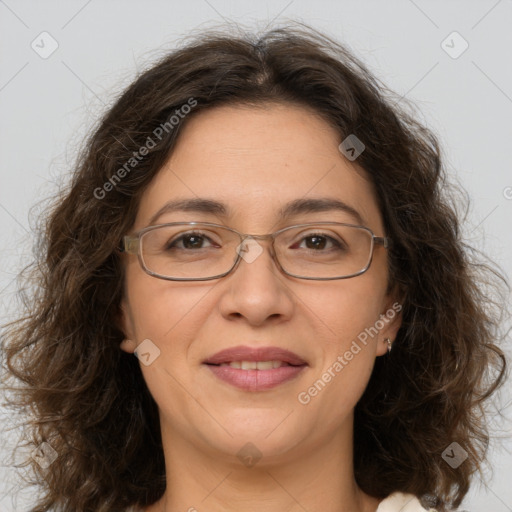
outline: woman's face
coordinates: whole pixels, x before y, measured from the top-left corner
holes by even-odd
[[[261,242],[262,253],[242,261],[232,274],[211,281],[183,282],[161,280],[144,273],[135,255],[126,255],[125,295],[122,306],[125,351],[131,352],[146,339],[141,368],[149,389],[159,408],[162,434],[217,457],[234,457],[248,441],[268,458],[290,458],[329,441],[338,432],[350,432],[353,410],[368,383],[376,356],[386,354],[386,336],[393,340],[399,326],[398,313],[393,320],[377,321],[393,308],[396,299],[388,295],[387,250],[376,245],[372,265],[364,274],[348,279],[325,281],[303,280],[282,274],[271,258],[268,242]],[[224,204],[225,214],[200,211],[166,211],[151,223],[200,221],[224,224],[243,233],[266,234],[294,224],[331,221],[360,224],[355,215],[346,210],[305,211],[281,220],[278,214],[291,201],[322,198],[341,201],[357,212],[363,223],[379,236],[385,235],[373,187],[339,151],[340,137],[327,123],[302,107],[270,104],[263,108],[221,107],[198,114],[185,125],[173,154],[144,193],[132,233],[150,225],[150,219],[170,201],[202,198]],[[270,347],[291,351],[306,364],[297,369],[248,370],[238,369],[220,370],[204,363],[221,350],[242,346],[254,349]],[[294,377],[269,387],[242,387],[219,377],[221,371],[231,371],[239,383],[243,371],[272,373]],[[251,355],[243,354],[238,359],[250,359]],[[375,325],[382,328],[375,336]],[[280,354],[267,357],[277,360]]]

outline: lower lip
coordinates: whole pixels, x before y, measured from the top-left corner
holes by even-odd
[[[298,366],[283,366],[278,368],[266,370],[245,370],[224,366],[207,365],[210,370],[220,379],[238,388],[249,391],[261,391],[271,389],[296,377],[302,371],[306,368],[306,365]]]

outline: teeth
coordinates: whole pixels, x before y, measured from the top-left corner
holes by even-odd
[[[233,368],[245,370],[268,370],[278,368],[286,364],[281,361],[276,360],[272,361],[263,361],[259,362],[251,361],[235,361],[228,363],[223,363],[219,366],[229,366]]]

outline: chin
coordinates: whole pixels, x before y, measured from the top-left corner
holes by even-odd
[[[297,424],[297,416],[283,409],[279,411],[273,410],[272,412],[255,409],[250,410],[244,409],[231,416],[223,416],[223,422],[229,434],[222,430],[216,429],[215,439],[211,439],[212,431],[205,432],[205,437],[210,447],[214,447],[219,451],[230,455],[234,454],[243,458],[243,454],[264,456],[266,461],[279,457],[300,444],[302,438],[311,438],[311,433],[306,432],[304,422]]]
[[[220,444],[213,446],[217,453],[215,459],[224,458],[226,462],[232,464],[235,469],[239,469],[244,466],[252,469],[255,465],[259,468],[276,466],[285,462],[290,462],[290,453],[295,453],[298,441],[290,436],[288,432],[285,432],[284,436],[270,434],[272,435],[268,436],[268,432],[258,437],[249,434],[241,435],[236,435],[228,439],[224,438]]]

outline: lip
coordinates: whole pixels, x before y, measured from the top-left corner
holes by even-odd
[[[251,361],[258,362],[272,360],[279,360],[295,366],[308,364],[295,353],[278,347],[264,347],[252,348],[248,346],[237,346],[220,351],[204,361],[204,364],[217,365],[224,363],[229,363],[235,361]]]
[[[267,347],[253,348],[246,346],[238,346],[220,351],[207,359],[203,364],[219,379],[245,391],[262,391],[271,389],[297,377],[309,365],[296,354],[287,350],[276,347]],[[229,363],[235,361],[250,361],[257,362],[278,360],[288,364],[277,368],[262,370],[245,370],[219,365],[223,363]]]

